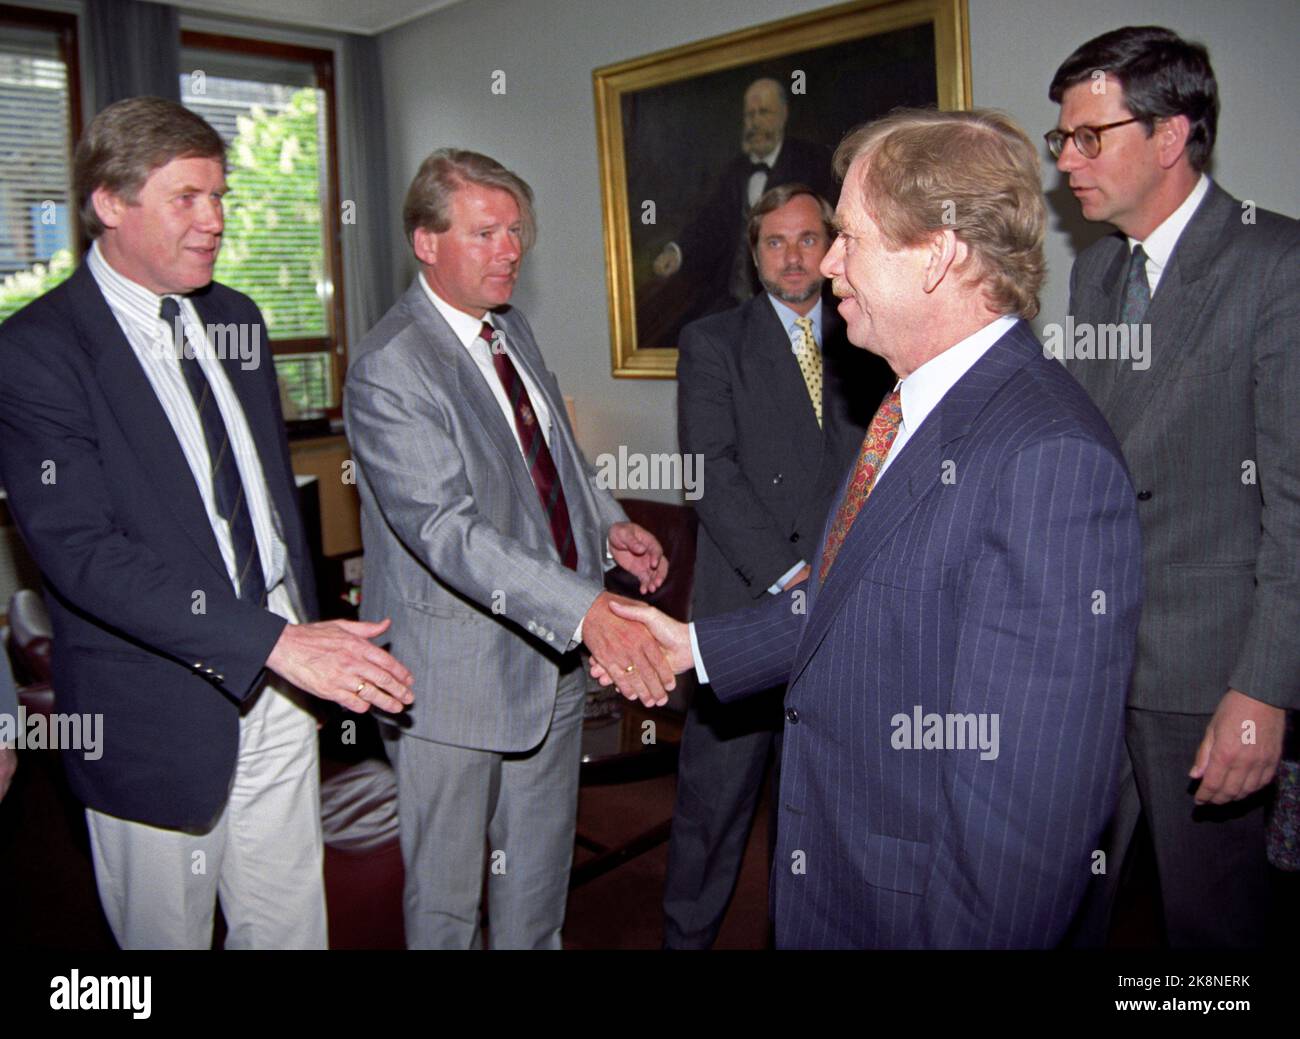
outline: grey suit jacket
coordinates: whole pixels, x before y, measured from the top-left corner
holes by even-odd
[[[627,518],[608,491],[598,488],[573,436],[556,378],[547,368],[526,321],[516,309],[494,315],[516,360],[540,389],[552,418],[550,446],[564,489],[578,555],[577,572],[561,565],[546,517],[512,431],[477,366],[421,288],[418,278],[359,345],[350,368],[343,401],[348,433],[357,463],[365,557],[362,616],[370,620],[392,617],[391,652],[414,672],[416,699],[404,722],[411,735],[454,745],[499,752],[522,752],[538,745],[546,734],[556,695],[561,655],[577,647],[571,637],[601,589],[608,527]]]
[[[1229,686],[1272,705],[1300,708],[1300,353],[1300,223],[1284,216],[1247,207],[1213,184],[1174,248],[1145,317],[1151,329],[1150,368],[1136,371],[1131,362],[1092,360],[1066,361],[1115,431],[1138,491],[1143,540],[1145,595],[1130,706],[1181,713],[1211,713]],[[1077,324],[1117,322],[1128,256],[1126,239],[1117,233],[1080,254],[1072,271],[1070,312]]]
[[[755,603],[777,579],[801,559],[812,559],[835,495],[862,442],[867,424],[893,379],[884,361],[848,344],[842,321],[831,306],[823,306],[823,423],[820,428],[786,332],[764,292],[736,308],[692,322],[683,330],[678,366],[678,427],[681,452],[703,457],[702,496],[693,504],[699,520],[692,614],[701,618]]]

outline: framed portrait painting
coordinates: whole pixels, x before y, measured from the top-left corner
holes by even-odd
[[[596,69],[593,74],[601,176],[613,374],[617,377],[673,378],[676,372],[677,336],[688,321],[738,304],[758,290],[745,232],[748,208],[762,191],[790,182],[806,183],[834,205],[839,190],[831,175],[831,153],[847,131],[900,106],[970,107],[967,0],[860,0]]]

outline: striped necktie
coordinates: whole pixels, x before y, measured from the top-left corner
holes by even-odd
[[[577,570],[577,555],[563,489],[553,458],[543,435],[524,382],[502,344],[501,333],[486,321],[481,324],[479,336],[488,343],[494,366],[513,410],[516,428],[523,450],[524,458],[548,521],[562,563],[570,569]]]
[[[163,297],[159,316],[167,324],[185,380],[199,416],[209,457],[212,487],[218,514],[227,522],[235,557],[235,588],[241,601],[260,606],[265,604],[267,592],[255,531],[229,433],[210,384],[197,358],[184,348],[184,334],[180,320],[180,307],[173,297]]]

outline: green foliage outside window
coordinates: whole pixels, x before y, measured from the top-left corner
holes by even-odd
[[[327,334],[325,304],[318,287],[324,283],[325,263],[322,230],[318,93],[313,87],[297,90],[285,110],[271,115],[256,105],[237,120],[238,131],[229,148],[229,187],[225,232],[215,278],[253,298],[262,310],[272,339],[322,337]],[[0,286],[0,320],[58,285],[76,268],[70,249],[57,250],[49,262],[6,276]]]

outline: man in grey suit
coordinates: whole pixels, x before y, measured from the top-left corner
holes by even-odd
[[[1145,599],[1127,715],[1127,757],[1104,875],[1095,878],[1079,923],[1081,944],[1104,942],[1121,864],[1140,813],[1153,836],[1168,942],[1174,946],[1245,947],[1264,943],[1270,917],[1263,811],[1281,752],[1286,708],[1300,708],[1300,451],[1300,369],[1294,345],[1300,322],[1300,224],[1229,196],[1203,173],[1213,149],[1218,109],[1216,81],[1205,49],[1159,27],[1128,27],[1104,34],[1080,47],[1056,72],[1049,94],[1061,106],[1058,126],[1046,138],[1088,220],[1109,222],[1119,230],[1079,255],[1072,273],[1066,361],[1114,429],[1136,485],[1144,545]],[[1124,326],[1129,349],[1122,350],[1118,327]]]
[[[678,368],[678,418],[681,452],[704,458],[704,494],[695,504],[699,525],[692,616],[710,617],[749,605],[803,581],[841,479],[849,470],[870,418],[893,379],[885,362],[848,344],[839,314],[823,303],[820,264],[830,246],[833,211],[828,202],[803,184],[791,183],[768,190],[753,207],[748,224],[748,243],[764,292],[736,308],[689,324],[683,331]],[[706,685],[695,692],[683,732],[664,897],[666,947],[707,949],[714,943],[735,886],[770,750],[779,756],[782,690],[779,686],[742,704],[722,705]]]
[[[406,293],[361,343],[351,364],[344,411],[358,465],[366,562],[364,616],[393,616],[392,650],[416,662],[425,687],[407,727],[386,734],[397,776],[401,841],[406,869],[405,922],[410,947],[468,948],[480,943],[479,907],[486,869],[492,948],[559,948],[574,837],[584,681],[576,649],[582,642],[646,703],[663,703],[674,682],[657,646],[642,627],[614,616],[601,577],[614,562],[638,576],[643,592],[659,587],[669,565],[657,540],[626,517],[609,492],[598,487],[576,444],[556,378],[547,368],[526,319],[508,305],[523,256],[536,237],[531,190],[518,176],[482,154],[445,148],[428,156],[408,189],[403,226],[422,269]]]

